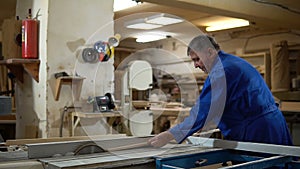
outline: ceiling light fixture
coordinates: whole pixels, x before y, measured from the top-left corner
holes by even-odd
[[[164,14],[159,14],[157,15],[151,16],[145,19],[146,23],[156,24],[161,25],[169,25],[183,22],[183,20],[182,19],[169,16],[167,16]]]
[[[241,19],[237,18],[226,17],[222,16],[211,16],[213,17],[209,17],[199,20],[197,23],[197,25],[204,26],[206,27],[206,31],[208,32],[222,30],[236,28],[240,27],[249,26],[250,24],[248,20]]]
[[[206,31],[209,31],[207,32],[222,30],[229,29],[241,27],[248,26],[250,25],[249,21],[241,19],[235,19],[237,20],[226,21],[206,27]]]
[[[130,21],[126,23],[125,24],[126,28],[137,29],[141,29],[146,30],[158,28],[163,26],[161,25],[160,25],[148,23],[145,22],[145,19],[138,19],[136,20]]]
[[[138,29],[143,29],[145,30],[154,29],[167,25],[183,22],[183,20],[181,19],[169,16],[167,16],[164,14],[160,14],[156,15],[150,16],[144,19],[138,19],[130,21],[125,23],[125,25],[127,28]]]
[[[137,36],[136,42],[143,43],[155,41],[165,39],[166,37],[167,36],[157,35],[152,35],[148,34],[150,35],[141,35]]]
[[[177,35],[171,32],[159,31],[150,31],[152,32],[147,32],[139,33],[132,36],[136,38],[136,42],[143,43],[154,41],[160,40],[173,37]]]

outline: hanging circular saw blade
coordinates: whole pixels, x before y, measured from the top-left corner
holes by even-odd
[[[99,61],[99,54],[97,50],[93,48],[85,48],[82,53],[82,57],[84,61],[90,63],[94,63],[98,61]]]
[[[105,54],[107,50],[107,43],[106,43],[103,41],[97,41],[96,43],[95,41],[94,48],[95,49],[100,53],[104,53]]]

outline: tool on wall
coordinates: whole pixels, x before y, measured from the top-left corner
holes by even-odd
[[[83,48],[82,57],[84,62],[93,63],[94,63],[98,62],[99,58],[98,60],[99,57],[98,52],[96,49],[92,48],[85,48],[84,50]]]
[[[96,49],[96,52],[97,50],[99,56],[99,60],[100,62],[104,62],[109,60],[112,54],[111,48],[108,42],[101,41],[97,41],[94,45],[94,49]]]
[[[111,93],[107,93],[103,96],[97,96],[93,98],[91,97],[88,98],[88,103],[93,104],[93,111],[96,112],[106,112],[111,111],[115,108],[114,99],[113,95]]]
[[[113,55],[114,51],[114,47],[116,47],[119,45],[120,37],[121,37],[120,34],[116,34],[115,36],[109,38],[107,42],[101,40],[94,43],[93,48],[84,48],[82,52],[82,58],[84,62],[91,63],[95,63],[99,61],[101,62],[105,62],[109,60]]]
[[[113,47],[117,47],[119,44],[121,36],[120,34],[115,34],[114,36],[109,38],[108,40],[108,44]]]

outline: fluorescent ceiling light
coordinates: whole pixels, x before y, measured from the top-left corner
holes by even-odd
[[[146,30],[153,29],[161,27],[165,25],[168,25],[183,22],[183,20],[178,18],[166,16],[165,14],[157,14],[159,15],[148,16],[150,17],[139,19],[133,20],[125,23],[125,25],[127,28],[138,29],[144,29]]]
[[[126,26],[127,28],[136,29],[142,29],[146,30],[158,28],[163,26],[161,25],[152,24],[146,23],[133,23],[135,24],[130,24]]]
[[[154,35],[151,34],[147,35],[141,35],[137,36],[136,42],[143,43],[155,41],[163,39],[167,38],[165,37],[167,36],[159,35]]]
[[[241,27],[248,26],[249,26],[249,21],[241,19],[237,19],[235,20],[234,20],[223,22],[216,24],[206,27],[206,31],[210,32],[211,31],[215,31],[228,29]]]
[[[129,0],[114,0],[114,7],[113,5],[114,12],[118,11],[132,7],[139,5],[140,3],[135,2],[137,1]]]
[[[204,26],[206,26],[206,31],[210,32],[211,31],[215,31],[228,29],[241,27],[248,26],[250,25],[249,21],[242,19],[228,17],[218,16],[212,16],[214,17],[210,17],[203,19],[202,19],[197,22],[197,25]]]
[[[161,25],[167,25],[183,22],[183,20],[178,18],[166,16],[165,14],[161,14],[157,15],[151,16],[145,19],[146,23],[156,24]]]

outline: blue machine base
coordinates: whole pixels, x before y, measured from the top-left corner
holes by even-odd
[[[178,155],[178,154],[163,156],[159,156],[155,157],[156,161],[156,169],[181,169],[192,168],[210,165],[217,164],[224,164],[222,168],[231,169],[251,169],[270,168],[268,167],[277,168],[300,169],[300,161],[293,161],[294,157],[286,156],[265,154],[234,150],[226,150],[221,149],[217,150],[195,153]],[[233,165],[227,167],[226,164],[231,161]]]

